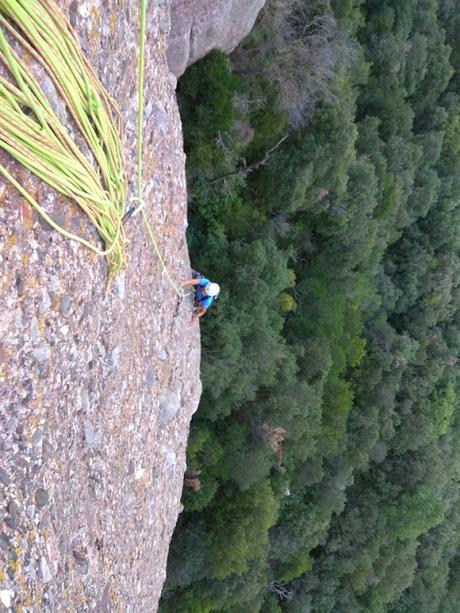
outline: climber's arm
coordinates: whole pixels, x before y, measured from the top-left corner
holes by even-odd
[[[181,283],[182,287],[185,287],[191,285],[198,285],[200,281],[200,279],[189,279],[187,280],[186,280]]]
[[[194,315],[193,314],[192,319],[191,321],[194,322],[205,314],[207,310],[207,308],[203,307],[199,307],[196,311]]]

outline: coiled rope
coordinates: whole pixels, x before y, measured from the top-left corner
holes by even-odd
[[[18,181],[0,163],[0,171],[42,217],[60,234],[84,245],[98,255],[108,257],[111,275],[116,274],[123,266],[126,241],[123,225],[126,191],[123,150],[121,142],[122,120],[116,104],[103,88],[81,50],[68,21],[52,0],[0,0],[0,59],[14,79],[14,83],[0,74],[0,146],[32,172],[59,192],[73,199],[87,215],[99,233],[106,246],[106,250],[101,250],[87,240],[62,228]],[[137,197],[133,199],[139,203],[136,212],[140,210],[149,237],[163,270],[177,295],[181,298],[185,295],[175,282],[165,263],[146,213],[142,194],[143,174],[143,141],[145,48],[147,0],[140,0],[137,154]],[[24,61],[13,48],[5,34],[6,31],[45,69],[64,101],[93,155],[93,165],[83,154],[59,120],[36,79]]]
[[[0,74],[0,146],[33,173],[57,191],[73,199],[90,219],[105,244],[105,250],[100,249],[85,239],[66,230],[56,223],[30,193],[0,164],[0,172],[57,232],[84,245],[100,256],[107,256],[111,274],[115,274],[123,265],[126,240],[122,223],[125,204],[126,188],[123,151],[121,141],[122,124],[120,114],[115,103],[105,91],[79,47],[69,23],[53,0],[0,0],[0,59],[12,78],[8,79]],[[91,153],[92,160],[87,159],[60,121],[24,58],[27,54],[35,59],[47,73],[63,100]],[[23,48],[21,57],[13,47],[13,40]]]

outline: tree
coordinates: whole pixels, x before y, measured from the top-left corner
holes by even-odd
[[[395,536],[402,539],[414,539],[440,523],[444,517],[445,507],[440,497],[432,490],[426,486],[419,486],[413,494],[403,494],[396,505],[390,505],[388,513],[390,528]]]

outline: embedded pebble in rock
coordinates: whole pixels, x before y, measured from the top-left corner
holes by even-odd
[[[82,412],[86,413],[90,407],[88,390],[85,388],[80,391],[80,407]]]
[[[169,393],[162,398],[160,402],[160,407],[161,421],[164,425],[174,418],[175,418],[179,411],[181,406],[181,402],[180,397],[177,393]]]
[[[147,391],[151,392],[154,382],[154,374],[152,370],[153,369],[148,369],[148,370],[146,374],[146,385]]]
[[[9,545],[9,539],[6,534],[2,533],[0,533],[0,549],[7,549]]]
[[[42,288],[40,292],[41,296],[40,307],[39,313],[42,315],[47,312],[49,308],[51,305],[51,300],[48,293],[45,288]]]
[[[176,454],[174,450],[171,449],[166,452],[165,457],[165,465],[166,469],[169,469],[175,465],[176,461]]]
[[[137,480],[141,479],[145,474],[145,469],[141,467],[138,467],[134,475],[134,479]]]
[[[1,591],[0,589],[0,601],[4,606],[8,608],[10,607],[12,603],[12,599],[14,596],[14,592],[11,590],[6,589],[2,589]]]
[[[25,500],[28,496],[29,492],[29,484],[27,480],[25,479],[23,479],[20,484],[20,488],[22,495],[22,496]]]
[[[6,517],[4,520],[5,523],[10,529],[15,530],[18,526],[18,521],[16,517]]]
[[[42,78],[41,86],[54,111],[58,116],[61,122],[66,122],[67,116],[66,107],[59,95],[53,82],[49,77],[46,76]]]
[[[18,505],[15,501],[12,501],[8,503],[8,505],[7,509],[9,514],[13,517],[17,518],[20,514],[20,509]]]
[[[43,488],[39,488],[35,493],[35,503],[38,509],[40,509],[47,505],[49,500],[49,496],[48,492],[44,489]]]
[[[46,344],[42,344],[34,351],[34,355],[36,360],[41,363],[42,362],[46,362],[49,358],[51,354],[50,348]]]
[[[13,312],[9,311],[2,311],[4,312],[0,312],[0,339],[6,335],[10,328],[13,318]]]
[[[118,364],[120,359],[121,353],[122,350],[120,346],[116,346],[110,351],[109,356],[109,360],[110,364],[114,369]]]
[[[50,277],[49,284],[49,288],[51,292],[56,293],[60,290],[61,286],[59,279],[57,276],[54,275]]]
[[[41,339],[41,334],[38,325],[38,319],[34,316],[31,321],[30,328],[30,333],[31,339],[34,344],[38,343]]]
[[[125,273],[120,273],[117,277],[115,283],[116,290],[121,300],[123,300],[125,296]]]
[[[37,447],[41,445],[43,440],[43,433],[38,431],[34,433],[32,439],[33,445]]]
[[[46,584],[52,580],[52,575],[49,568],[47,561],[43,556],[40,561],[40,571],[42,579]]]
[[[93,445],[95,441],[96,436],[95,433],[93,426],[89,422],[85,422],[84,427],[84,436],[86,444],[89,446]]]
[[[35,511],[35,506],[33,505],[28,505],[26,509],[27,516],[31,519],[34,517]]]
[[[159,131],[162,135],[166,134],[168,129],[167,126],[167,114],[165,110],[159,102],[155,106],[155,120],[158,127]],[[153,112],[153,106],[152,109]]]
[[[66,315],[70,312],[71,306],[71,300],[68,296],[63,296],[61,300],[60,310],[60,314],[64,316]]]

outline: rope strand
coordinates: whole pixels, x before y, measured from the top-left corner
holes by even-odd
[[[147,4],[147,0],[140,0],[140,20],[139,63],[138,94],[138,128],[137,132],[138,144],[137,150],[138,152],[137,197],[134,199],[141,204],[136,208],[141,211],[142,218],[152,245],[172,287],[179,297],[183,298],[184,294],[175,282],[167,267],[154,235],[145,210],[142,192],[142,177],[143,171],[142,167],[143,147],[143,103],[144,81],[145,52],[146,14]]]
[[[0,60],[10,73],[11,81],[0,75],[0,146],[30,171],[57,191],[73,199],[88,217],[104,242],[106,249],[100,249],[84,238],[67,231],[53,221],[47,212],[11,175],[4,166],[0,166],[1,173],[57,232],[86,246],[99,256],[107,256],[112,276],[124,265],[124,250],[127,242],[122,224],[126,192],[123,151],[120,132],[121,118],[115,103],[105,91],[80,49],[70,24],[53,0],[0,0]],[[13,39],[42,66],[65,103],[67,109],[91,151],[96,169],[80,150],[58,118],[36,78],[17,51],[10,44],[9,40]]]
[[[108,257],[111,275],[116,274],[124,264],[124,249],[127,242],[123,226],[123,219],[140,211],[149,237],[163,270],[177,295],[184,296],[167,267],[148,219],[142,194],[143,163],[144,84],[147,0],[140,0],[137,154],[137,196],[131,199],[139,204],[125,213],[126,184],[124,174],[124,158],[121,140],[122,122],[118,107],[99,82],[94,71],[80,49],[70,24],[53,0],[0,0],[0,59],[14,80],[9,80],[0,75],[0,146],[23,165],[57,191],[77,202],[97,230],[106,246],[104,251],[84,238],[67,231],[53,220],[49,214],[19,183],[1,164],[0,172],[20,193],[46,222],[62,235],[83,245],[98,255]],[[85,157],[58,118],[35,77],[7,39],[6,33],[41,65],[51,79],[92,153],[97,168]]]

